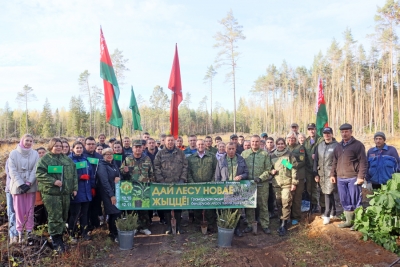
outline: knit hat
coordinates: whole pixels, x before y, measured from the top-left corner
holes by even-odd
[[[384,133],[382,132],[376,132],[374,135],[374,139],[379,136],[383,138],[385,141],[386,139],[386,137]]]

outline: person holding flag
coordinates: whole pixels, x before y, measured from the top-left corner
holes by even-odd
[[[52,138],[49,143],[47,148],[49,152],[40,159],[37,165],[36,175],[38,183],[39,190],[42,194],[43,203],[48,213],[48,232],[52,239],[53,245],[53,249],[59,253],[63,253],[65,250],[63,239],[63,235],[70,205],[71,193],[74,198],[78,190],[78,180],[76,168],[74,162],[67,156],[62,153],[62,141],[58,138]]]
[[[72,152],[69,156],[75,164],[77,172],[78,180],[78,188],[76,196],[71,195],[70,208],[70,216],[68,222],[68,230],[73,243],[77,242],[76,234],[76,230],[78,219],[80,224],[81,235],[84,240],[90,240],[90,236],[88,234],[88,215],[89,205],[92,200],[92,194],[95,194],[95,190],[91,190],[95,188],[95,179],[93,170],[91,165],[87,158],[83,156],[83,145],[80,141],[75,141],[72,146]]]

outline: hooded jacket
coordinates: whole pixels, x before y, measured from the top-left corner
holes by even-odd
[[[77,195],[72,199],[71,198],[71,203],[79,203],[92,201],[92,196],[91,189],[96,187],[95,186],[95,179],[93,171],[92,166],[87,159],[83,156],[78,156],[74,153],[72,152],[69,156],[75,164],[81,162],[86,162],[86,168],[77,169],[78,185]],[[89,180],[85,180],[81,179],[81,175],[89,175]]]

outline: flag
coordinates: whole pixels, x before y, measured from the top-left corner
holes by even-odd
[[[97,165],[99,163],[99,159],[95,158],[87,157],[87,161],[88,160],[90,164]]]
[[[179,126],[178,105],[183,101],[182,93],[182,89],[180,72],[180,68],[178,54],[177,46],[176,44],[175,54],[169,81],[168,87],[172,92],[171,104],[170,109],[170,134],[174,136],[176,140],[178,136]]]
[[[49,164],[48,169],[48,173],[51,174],[62,174],[63,170],[63,166],[50,166]]]
[[[114,160],[122,161],[122,155],[116,154],[114,154],[113,157]]]
[[[323,134],[323,129],[324,127],[328,127],[328,117],[326,109],[325,99],[324,98],[323,83],[321,78],[319,78],[318,94],[317,99],[316,111],[317,115],[316,122],[317,132],[321,137]]]
[[[113,68],[110,56],[107,47],[105,39],[101,28],[100,31],[100,76],[103,80],[104,88],[105,106],[106,110],[106,122],[116,127],[121,128],[123,124],[123,120],[118,104],[119,93],[120,95],[118,84]]]
[[[133,85],[131,88],[131,96],[129,108],[132,110],[132,121],[133,129],[142,131],[141,120],[141,118],[138,106],[136,100],[135,95],[133,89]]]
[[[87,165],[86,161],[81,161],[83,162],[77,162],[75,163],[76,167],[76,169],[80,169],[88,167],[87,166]]]

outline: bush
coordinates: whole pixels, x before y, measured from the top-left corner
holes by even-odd
[[[128,214],[126,211],[120,218],[116,220],[116,226],[118,230],[123,231],[132,231],[136,229],[137,229],[138,225],[137,220],[138,222],[138,215],[135,213]]]
[[[382,246],[386,249],[397,254],[400,254],[399,246],[397,245],[397,241],[400,235],[400,173],[395,173],[386,185],[382,185],[381,189],[374,190],[373,195],[369,195],[366,197],[371,198],[370,206],[365,209],[361,206],[355,210],[355,219],[354,228],[362,233],[365,241],[369,239]]]
[[[222,210],[218,210],[217,215],[217,223],[219,227],[227,229],[234,229],[236,226],[241,214],[239,213],[239,209],[237,209],[234,211],[233,211],[230,209],[224,209]]]

